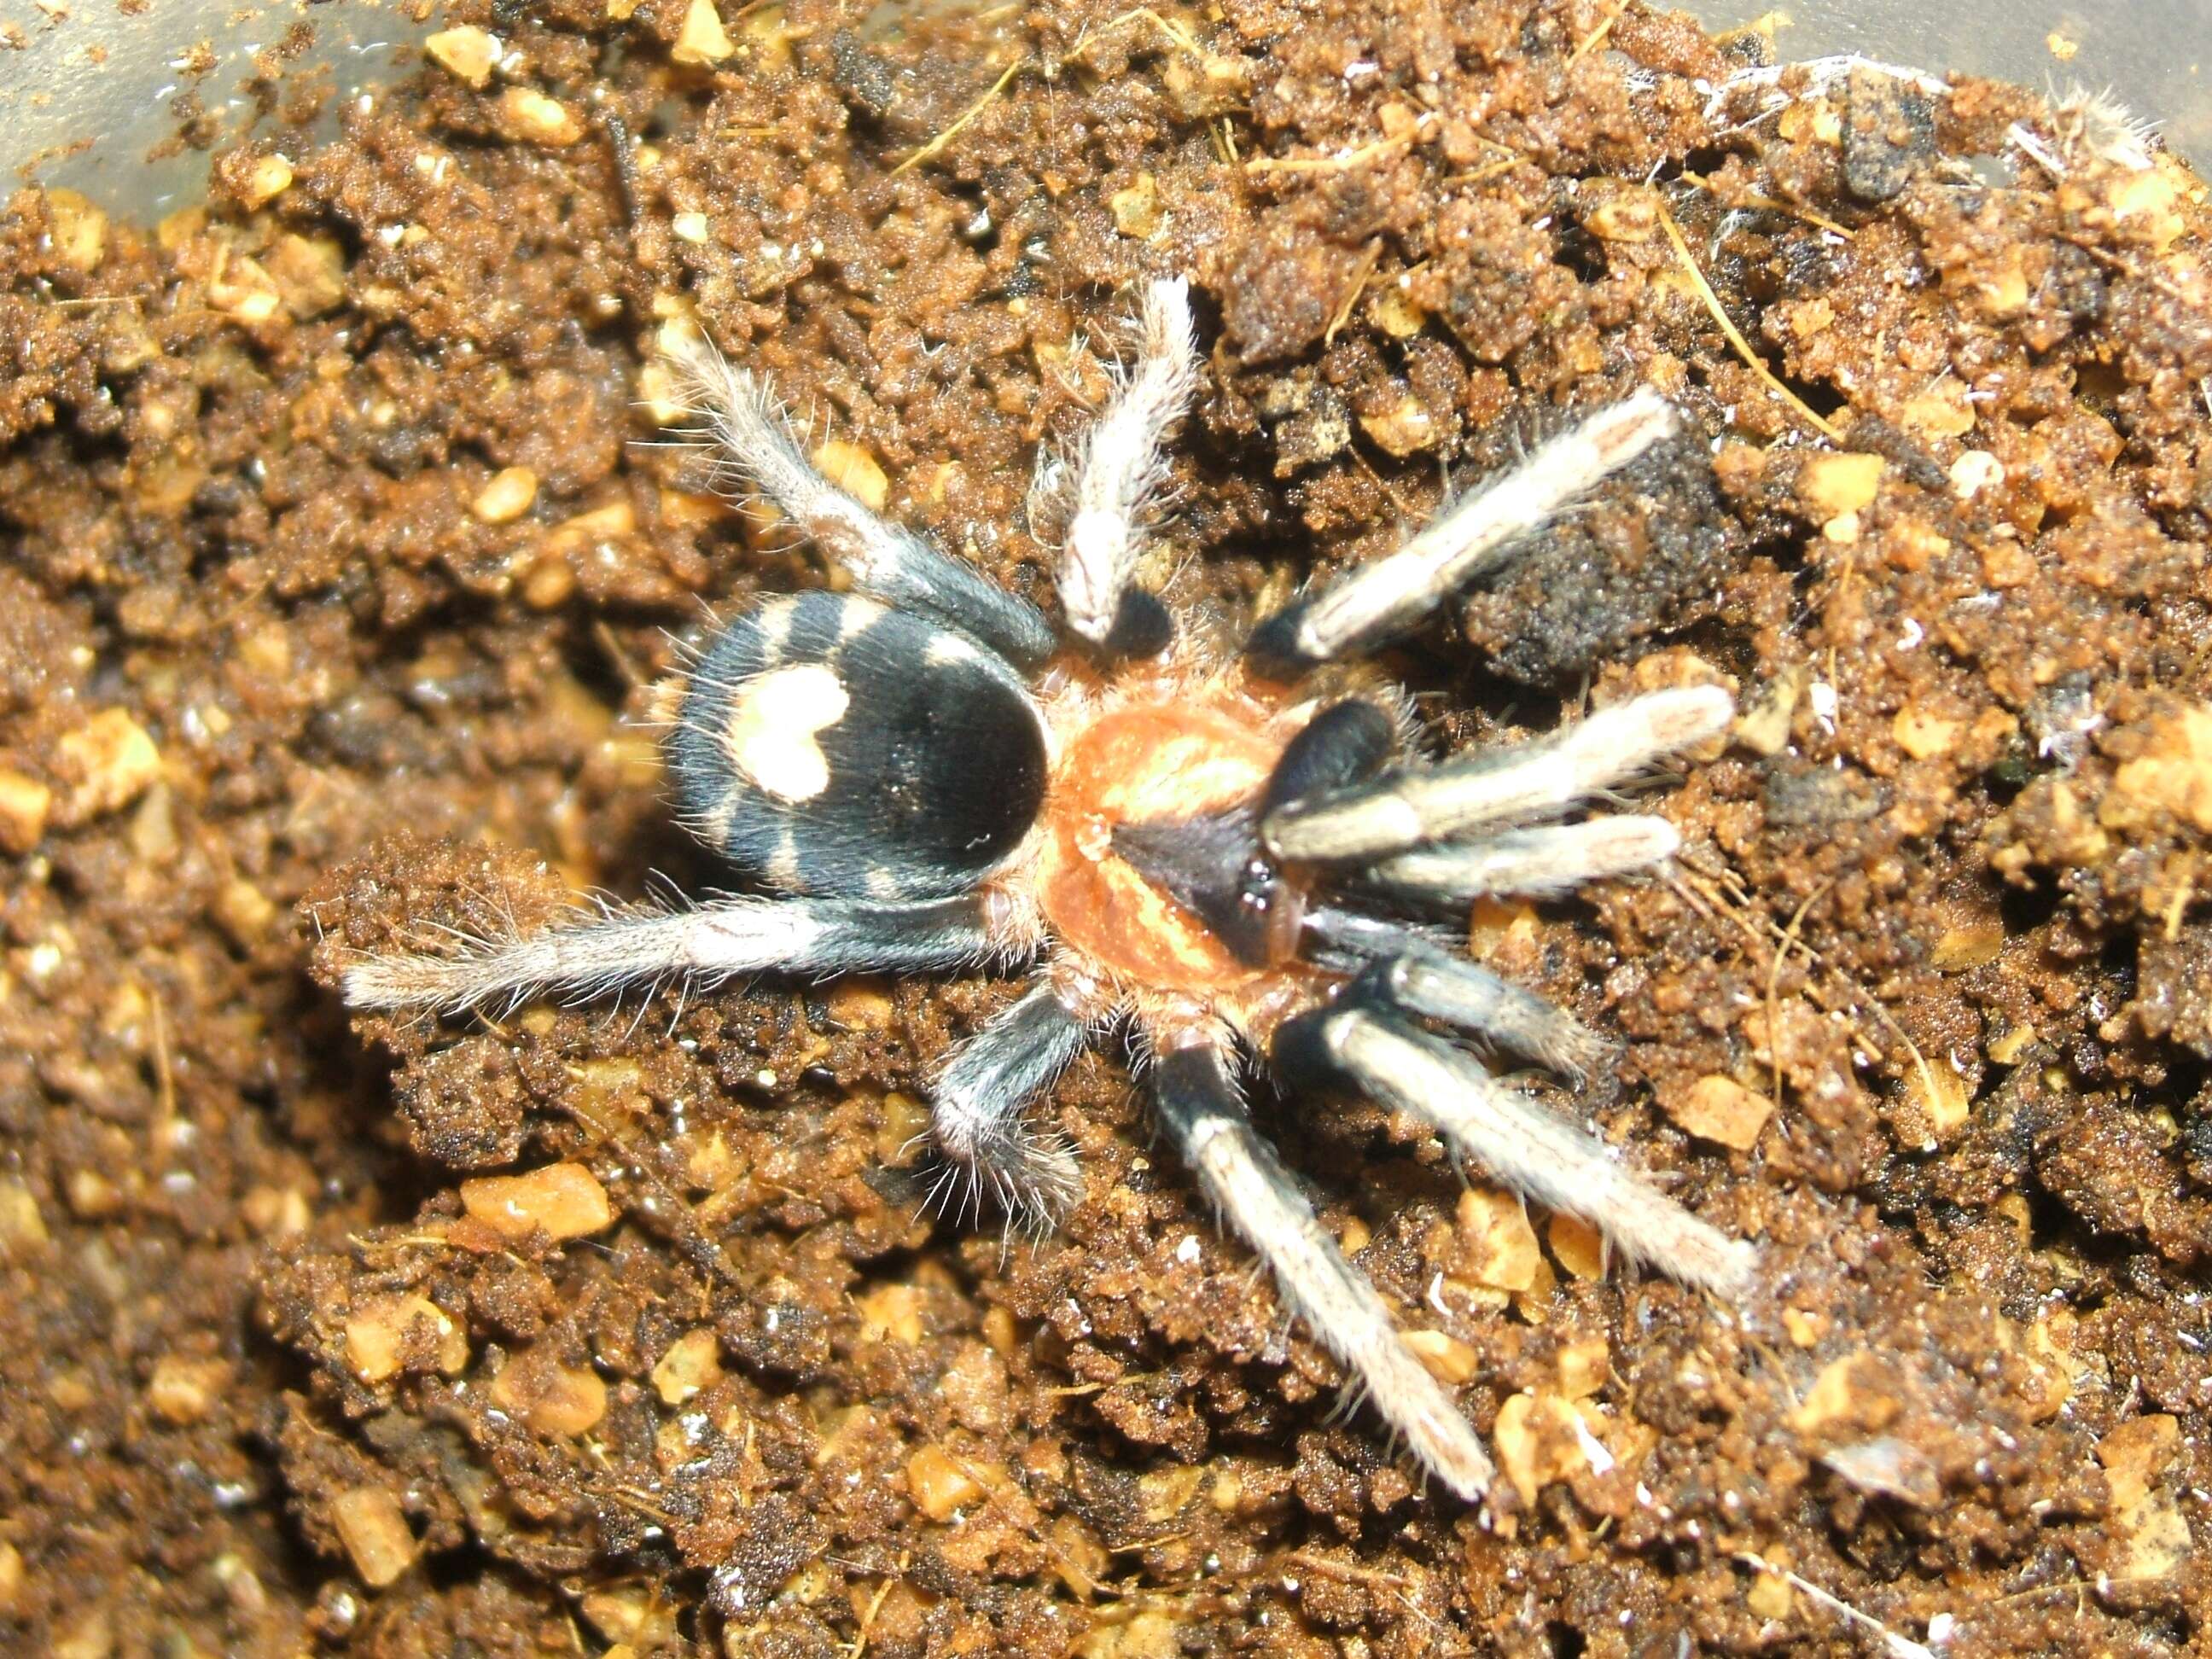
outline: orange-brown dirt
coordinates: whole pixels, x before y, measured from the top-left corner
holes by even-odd
[[[1255,0],[1188,11],[1064,0],[899,25],[854,0],[457,4],[463,37],[316,147],[284,133],[218,158],[210,202],[149,228],[27,187],[0,216],[0,1646],[78,1659],[136,1654],[1350,1655],[1881,1651],[1809,1586],[1948,1656],[2205,1651],[2212,1591],[2212,892],[2211,331],[2203,188],[2168,159],[2139,170],[2025,91],[1971,82],[1932,96],[1864,76],[1781,101],[1708,97],[1762,50],[1615,0]],[[1717,1224],[1764,1243],[1766,1287],[1738,1310],[1606,1266],[1585,1231],[1461,1184],[1433,1140],[1358,1102],[1262,1100],[1270,1133],[1504,1463],[1491,1532],[1334,1405],[1341,1376],[1213,1224],[1112,1054],[1080,1061],[1048,1108],[1083,1154],[1088,1194],[1054,1238],[1012,1243],[921,1213],[921,1099],[935,1060],[1013,994],[1002,981],[785,983],[432,1024],[349,1017],[327,988],[346,952],[544,922],[578,890],[728,880],[669,827],[643,714],[700,611],[824,579],[812,552],[707,494],[652,368],[660,332],[700,325],[820,418],[828,465],[1019,592],[1048,603],[1050,558],[1024,513],[1034,453],[1079,430],[1138,276],[1189,274],[1211,356],[1162,546],[1181,599],[1239,617],[1394,544],[1459,482],[1504,465],[1564,408],[1658,385],[1695,428],[1388,658],[1441,745],[1541,732],[1584,698],[1722,676],[1747,711],[1731,740],[1652,801],[1687,837],[1678,875],[1471,919],[1479,950],[1626,1043],[1619,1070],[1572,1105]],[[2015,120],[2040,132],[2055,171],[2007,146]],[[1722,334],[1696,270],[1758,361]]]

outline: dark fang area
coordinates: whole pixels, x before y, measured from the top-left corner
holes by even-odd
[[[1251,812],[1240,811],[1224,814],[1118,824],[1113,833],[1114,849],[1147,880],[1195,915],[1240,961],[1256,968],[1272,966],[1294,954],[1304,908],[1302,896],[1263,852]]]

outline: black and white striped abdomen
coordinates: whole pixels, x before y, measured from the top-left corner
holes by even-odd
[[[1003,659],[963,635],[855,596],[811,592],[772,599],[721,623],[684,690],[669,757],[680,803],[695,830],[734,863],[787,891],[890,900],[945,895],[966,890],[1016,851],[1044,799],[1048,761],[1042,720],[1015,672]]]

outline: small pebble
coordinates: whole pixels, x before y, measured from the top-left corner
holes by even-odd
[[[35,1195],[19,1176],[0,1176],[0,1265],[12,1265],[31,1259],[43,1251],[51,1240]]]
[[[1610,1374],[1609,1343],[1603,1335],[1595,1335],[1562,1346],[1557,1358],[1561,1395],[1571,1401],[1590,1398],[1601,1389]]]
[[[1123,235],[1139,240],[1150,239],[1160,228],[1162,218],[1155,176],[1147,172],[1140,173],[1133,184],[1110,195],[1109,204],[1117,231]]]
[[[1583,222],[1591,234],[1605,241],[1635,243],[1648,241],[1658,234],[1662,221],[1659,193],[1653,186],[1616,180],[1595,180],[1586,186],[1587,205],[1583,215]]]
[[[1669,1116],[1688,1133],[1738,1151],[1747,1151],[1754,1146],[1774,1108],[1771,1101],[1723,1074],[1712,1073],[1699,1077],[1685,1093],[1666,1092],[1662,1102]]]
[[[252,881],[240,878],[226,882],[215,896],[211,908],[215,919],[234,944],[243,950],[249,950],[267,938],[276,920],[278,908]]]
[[[1983,491],[2002,483],[2006,475],[2004,467],[1996,456],[1987,451],[1975,449],[1964,451],[1951,465],[1948,475],[1954,494],[1961,501],[1969,501]]]
[[[1774,1571],[1754,1573],[1748,1581],[1745,1595],[1747,1607],[1763,1620],[1779,1620],[1790,1616],[1794,1602],[1794,1590],[1784,1575],[1790,1568],[1796,1558],[1784,1546],[1769,1546],[1763,1553],[1763,1558]]]
[[[1425,402],[1409,391],[1386,410],[1358,416],[1361,427],[1377,445],[1392,456],[1401,459],[1437,446],[1445,434],[1443,427]]]
[[[501,93],[497,107],[497,123],[503,135],[514,141],[528,143],[548,148],[560,148],[573,144],[583,137],[584,128],[563,104],[532,88],[510,86]]]
[[[713,0],[690,0],[677,37],[668,56],[676,63],[694,66],[713,66],[731,57],[735,49]]]
[[[1885,464],[1881,456],[1865,453],[1823,453],[1808,459],[1798,477],[1796,493],[1808,515],[1818,523],[1863,510],[1875,500]]]
[[[534,502],[539,483],[537,474],[527,466],[509,466],[495,474],[477,494],[471,503],[471,513],[483,523],[495,525],[508,523],[525,514]]]
[[[652,1370],[651,1379],[662,1402],[671,1406],[680,1406],[713,1384],[722,1376],[718,1339],[713,1330],[703,1327],[691,1330],[678,1339]]]
[[[56,188],[46,192],[46,204],[54,252],[61,264],[81,273],[91,273],[102,261],[107,244],[108,216],[77,191]]]
[[[238,182],[237,191],[243,204],[250,210],[260,209],[289,189],[295,179],[295,170],[289,159],[280,154],[270,154],[255,158]]]
[[[1437,1380],[1448,1385],[1458,1386],[1471,1379],[1478,1369],[1478,1357],[1473,1348],[1443,1332],[1431,1329],[1412,1329],[1402,1333],[1403,1342]]]
[[[477,26],[461,26],[431,33],[424,41],[424,49],[432,60],[473,88],[481,90],[489,84],[503,52],[498,37]]]
[[[888,478],[882,467],[864,447],[834,438],[817,447],[811,459],[822,475],[866,505],[872,512],[882,512],[888,497]]]
[[[1954,746],[1963,723],[1939,717],[1921,705],[1913,702],[1900,709],[1893,722],[1893,735],[1901,749],[1914,759],[1926,760],[1945,754]]]
[[[1533,1506],[1544,1485],[1568,1477],[1587,1468],[1589,1461],[1583,1440],[1587,1434],[1574,1405],[1555,1395],[1522,1393],[1509,1397],[1499,1408],[1492,1437],[1500,1471],[1514,1487],[1525,1507]]]
[[[340,1492],[331,1503],[331,1520],[359,1577],[372,1589],[381,1589],[397,1581],[412,1563],[418,1547],[398,1500],[382,1486],[357,1486]]]
[[[70,1172],[64,1183],[64,1192],[71,1212],[80,1220],[94,1221],[109,1218],[120,1212],[124,1206],[124,1193],[117,1184],[99,1170],[82,1168]]]
[[[863,1319],[862,1340],[881,1341],[887,1339],[908,1346],[920,1344],[925,1334],[921,1316],[922,1293],[917,1286],[902,1282],[881,1285],[857,1299],[856,1306]]]
[[[605,1382],[591,1370],[565,1367],[547,1354],[529,1351],[508,1361],[491,1383],[489,1395],[494,1403],[539,1434],[552,1438],[573,1438],[588,1433],[605,1419],[609,1397]]]
[[[118,810],[132,803],[161,776],[161,753],[151,738],[128,712],[118,708],[95,713],[84,726],[62,738],[55,746],[59,771],[73,783],[60,817],[71,825]]]
[[[209,307],[242,324],[256,325],[270,321],[283,308],[283,293],[265,267],[251,257],[227,254],[218,258],[216,271],[209,277],[206,291]]]
[[[387,1296],[375,1299],[353,1313],[345,1324],[343,1334],[348,1364],[361,1381],[372,1384],[386,1381],[398,1375],[407,1363],[407,1349],[418,1333],[428,1332],[436,1370],[447,1376],[458,1375],[466,1365],[469,1352],[466,1334],[459,1323],[426,1297],[418,1293]]]
[[[1469,1187],[1462,1192],[1455,1217],[1463,1273],[1476,1283],[1501,1291],[1526,1291],[1534,1285],[1541,1259],[1540,1249],[1522,1201],[1516,1195],[1494,1188]]]
[[[575,1163],[550,1164],[518,1176],[479,1178],[463,1182],[459,1193],[466,1213],[505,1238],[522,1240],[541,1229],[556,1241],[590,1236],[611,1225],[615,1217],[604,1187],[587,1168]]]
[[[0,851],[21,856],[32,851],[42,839],[53,799],[52,791],[45,783],[20,772],[0,768]]]
[[[983,1487],[947,1451],[935,1445],[924,1445],[908,1460],[905,1474],[908,1492],[920,1512],[931,1522],[943,1522],[951,1519],[958,1510],[985,1495]]]
[[[334,238],[289,234],[280,236],[261,254],[260,264],[277,291],[287,311],[296,319],[306,320],[335,309],[345,298],[345,253]]]
[[[157,1362],[145,1391],[147,1404],[155,1416],[174,1426],[184,1426],[206,1419],[222,1399],[233,1371],[228,1363],[217,1358],[195,1359],[167,1355]]]
[[[1607,1254],[1602,1236],[1586,1222],[1561,1212],[1552,1215],[1547,1228],[1547,1238],[1553,1253],[1565,1269],[1577,1279],[1595,1282],[1605,1277]]]

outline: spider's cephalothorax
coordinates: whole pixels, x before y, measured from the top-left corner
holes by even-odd
[[[1504,1084],[1444,1032],[1460,1032],[1579,1079],[1604,1046],[1570,1016],[1469,961],[1413,916],[1449,916],[1486,894],[1544,894],[1664,861],[1678,839],[1656,816],[1559,821],[1600,792],[1723,731],[1734,713],[1727,693],[1710,686],[1658,692],[1601,711],[1540,743],[1429,762],[1408,753],[1401,696],[1354,660],[1505,557],[1512,543],[1676,429],[1672,408],[1649,391],[1592,413],[1489,488],[1458,501],[1398,551],[1306,595],[1230,652],[1183,628],[1134,580],[1146,501],[1162,473],[1161,445],[1194,394],[1198,372],[1184,283],[1158,280],[1145,294],[1143,350],[1073,462],[1060,594],[1079,649],[1062,650],[1044,615],[871,512],[817,474],[758,383],[702,343],[680,360],[723,464],[840,562],[856,592],[775,597],[719,624],[672,700],[671,765],[690,826],[776,895],[617,913],[453,956],[372,957],[349,970],[346,992],[360,1006],[455,1009],[550,988],[586,994],[674,974],[708,984],[736,975],[1034,966],[1033,987],[949,1056],[935,1083],[932,1121],[956,1202],[990,1196],[1011,1214],[1048,1220],[1082,1194],[1070,1150],[1024,1126],[1028,1107],[1090,1040],[1129,1023],[1151,1068],[1158,1118],[1214,1202],[1271,1266],[1283,1291],[1426,1467],[1463,1497],[1480,1498],[1492,1474],[1484,1447],[1252,1126],[1236,1081],[1240,1052],[1348,1085],[1431,1123],[1455,1153],[1687,1282],[1730,1294],[1747,1288],[1755,1255],[1643,1183],[1594,1136]]]

